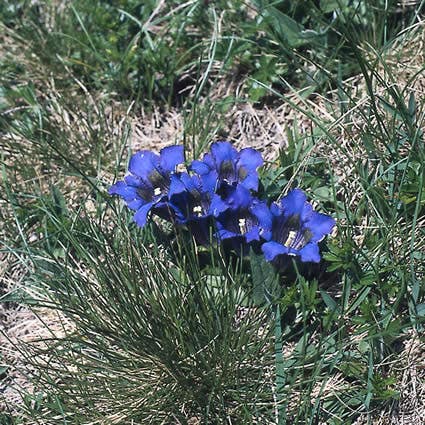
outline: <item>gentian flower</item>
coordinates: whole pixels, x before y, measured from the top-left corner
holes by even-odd
[[[124,199],[128,207],[136,211],[133,219],[141,228],[146,224],[148,213],[152,210],[161,215],[167,215],[169,210],[168,199],[168,192],[171,182],[171,177],[175,171],[177,165],[184,162],[184,155],[183,146],[171,146],[162,149],[158,155],[150,151],[144,150],[135,153],[131,158],[129,162],[129,173],[125,176],[123,181],[119,181],[110,188],[108,192],[112,195],[118,195]]]
[[[229,207],[214,191],[214,188],[205,184],[198,175],[189,176],[186,172],[179,175],[172,175],[169,193],[170,204],[175,212],[176,221],[181,224],[191,220],[197,219],[201,217],[216,216]]]
[[[272,215],[266,203],[255,198],[251,195],[249,190],[242,186],[238,186],[226,197],[225,202],[229,204],[230,208],[226,209],[218,216],[216,221],[217,229],[217,236],[220,240],[231,239],[235,239],[241,242],[245,241],[250,244],[253,241],[259,241],[261,237],[269,237],[272,220]]]
[[[177,224],[183,224],[187,226],[197,242],[206,246],[210,241],[210,229],[213,225],[212,219],[229,207],[214,191],[214,187],[205,185],[199,176],[195,175],[189,176],[186,172],[179,175],[172,175],[169,193],[169,204],[174,212],[174,219]]]
[[[299,256],[302,262],[320,262],[320,256],[318,244],[326,235],[330,233],[335,224],[335,220],[331,217],[327,215],[313,211],[313,207],[306,201],[306,196],[302,190],[298,189],[294,189],[283,198],[279,204],[273,203],[270,209],[273,216],[271,230],[265,239],[269,240],[262,245],[262,250],[267,261],[274,261],[279,255],[286,255]]]
[[[211,152],[204,155],[203,160],[197,160],[193,161],[190,168],[202,178],[208,186],[215,185],[218,191],[222,185],[236,186],[238,184],[243,185],[246,189],[258,190],[258,177],[257,168],[263,164],[261,154],[253,148],[247,148],[243,149],[239,152],[228,142],[215,142],[211,146]]]

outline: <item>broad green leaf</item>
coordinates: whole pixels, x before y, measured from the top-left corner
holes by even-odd
[[[329,309],[331,312],[339,310],[338,304],[335,301],[329,294],[322,290],[320,290],[321,295],[326,305]]]
[[[302,46],[306,42],[303,38],[302,33],[304,29],[303,26],[298,23],[290,17],[280,11],[274,7],[269,7],[266,11],[267,20],[270,25],[276,32],[281,41],[286,41],[290,48]]]
[[[280,295],[280,290],[277,272],[271,264],[264,259],[264,256],[255,254],[251,248],[250,255],[251,272],[253,288],[252,292],[253,296],[253,300],[256,305],[272,304]]]
[[[332,12],[336,10],[339,10],[342,3],[342,1],[336,0],[321,0],[320,3],[320,8],[323,13],[328,13]]]
[[[416,307],[417,315],[420,317],[425,317],[425,304],[421,303],[423,304],[418,304]]]

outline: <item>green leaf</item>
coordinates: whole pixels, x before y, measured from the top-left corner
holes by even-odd
[[[323,13],[329,13],[339,9],[340,7],[340,1],[336,0],[321,0],[320,3],[320,8]]]
[[[355,311],[359,306],[365,299],[368,295],[371,290],[371,287],[365,287],[364,290],[362,290],[356,299],[353,303],[348,309],[346,313],[349,314]]]
[[[363,354],[369,351],[370,351],[371,348],[369,342],[366,340],[362,339],[359,343],[358,348],[360,352],[361,353]]]
[[[328,308],[329,308],[329,310],[333,312],[339,310],[339,308],[336,302],[335,301],[329,294],[322,290],[320,290],[323,300]]]
[[[54,205],[54,210],[58,217],[62,216],[67,212],[67,208],[65,199],[60,190],[57,186],[53,185],[51,187],[51,194]]]
[[[424,317],[425,315],[425,304],[421,303],[421,304],[416,305],[416,311],[418,316],[420,317]]]
[[[9,367],[6,365],[0,364],[0,378],[2,378],[5,374],[7,371]]]
[[[255,254],[251,248],[250,255],[251,272],[253,288],[252,292],[253,296],[253,300],[256,305],[272,304],[276,299],[280,297],[280,289],[278,275],[276,271],[272,265],[264,259],[264,256]]]
[[[36,302],[36,298],[33,297],[24,290],[15,290],[5,294],[0,297],[0,303],[8,303],[10,302],[31,304]]]
[[[328,187],[324,186],[316,188],[314,191],[313,191],[316,197],[321,199],[325,201],[328,201],[333,199],[332,189]]]
[[[298,23],[290,17],[280,11],[274,7],[269,7],[266,11],[266,17],[269,24],[276,32],[281,41],[285,41],[291,48],[298,47],[302,45],[306,42],[303,38],[302,33],[304,29],[303,26]]]
[[[416,113],[417,108],[416,103],[415,97],[413,91],[410,95],[408,103],[408,110],[411,117],[414,118]]]
[[[338,368],[347,376],[352,377],[356,377],[361,376],[365,373],[365,369],[366,369],[365,365],[358,361],[350,360],[351,361],[346,361],[341,363]]]

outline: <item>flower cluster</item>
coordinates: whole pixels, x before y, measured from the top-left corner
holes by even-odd
[[[335,224],[334,219],[327,215],[315,212],[301,189],[293,189],[278,202],[268,203],[255,196],[259,185],[258,169],[263,163],[260,153],[251,147],[238,151],[228,142],[217,142],[212,144],[210,152],[205,154],[202,159],[193,161],[185,171],[177,171],[177,166],[184,163],[184,146],[173,146],[162,149],[158,155],[146,150],[138,152],[131,157],[128,172],[123,181],[119,181],[110,188],[109,193],[122,197],[130,209],[135,210],[134,220],[141,228],[146,224],[150,215],[155,214],[180,226],[186,226],[198,243],[206,245],[210,242],[212,236],[219,241],[230,240],[240,245],[260,247],[267,261],[274,261],[283,256],[297,256],[304,262],[320,262],[318,242],[331,232]]]

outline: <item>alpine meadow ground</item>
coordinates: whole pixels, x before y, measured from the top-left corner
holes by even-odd
[[[200,1],[7,1],[0,4],[0,140],[1,146],[0,229],[0,424],[425,424],[424,320],[425,316],[425,101],[423,1],[402,1]],[[178,145],[185,156],[177,161],[156,157],[162,149]],[[130,161],[142,151],[154,168]],[[142,217],[141,208],[149,203],[150,214]]]

